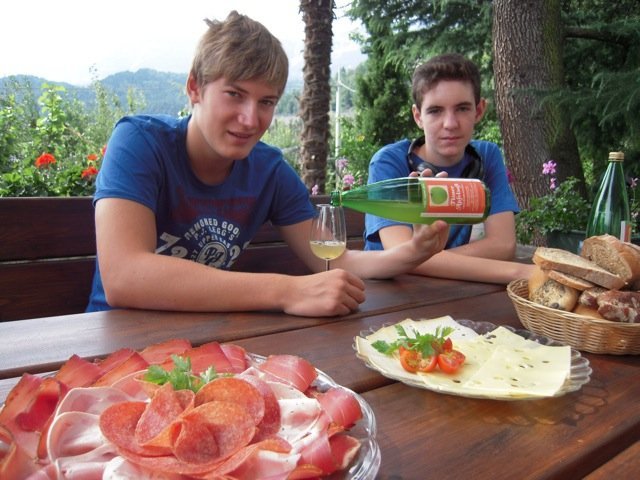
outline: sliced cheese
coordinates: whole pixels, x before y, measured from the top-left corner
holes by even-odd
[[[418,380],[427,388],[442,392],[477,397],[500,398],[529,398],[553,396],[562,388],[568,377],[571,366],[571,347],[546,346],[527,339],[503,327],[499,327],[485,335],[478,335],[473,330],[458,324],[450,317],[441,317],[436,319],[415,321],[406,319],[399,323],[405,328],[410,327],[421,333],[434,333],[437,326],[450,326],[454,328],[451,338],[454,342],[454,347],[466,356],[465,363],[456,374],[446,374],[438,370],[427,373],[413,374],[405,371],[401,366],[397,356],[387,356],[374,349],[371,344],[377,340],[392,342],[398,338],[395,326],[387,326],[364,338],[356,337],[356,347],[360,356],[366,358],[373,367],[379,369],[382,373],[413,384]]]

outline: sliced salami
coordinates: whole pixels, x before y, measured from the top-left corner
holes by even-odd
[[[227,401],[241,405],[254,420],[254,425],[259,425],[264,416],[265,410],[265,404],[264,397],[256,387],[248,381],[240,378],[230,377],[220,377],[203,386],[198,392],[195,397],[195,405],[198,406],[211,401]]]

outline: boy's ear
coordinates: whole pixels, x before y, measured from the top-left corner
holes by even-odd
[[[475,123],[478,123],[483,117],[487,107],[487,102],[485,98],[481,98],[476,107]]]
[[[423,128],[422,126],[421,113],[417,105],[413,104],[411,108],[413,118],[418,127]]]
[[[186,92],[191,103],[192,104],[198,103],[200,94],[200,89],[197,81],[194,76],[190,73],[187,80],[186,87]]]

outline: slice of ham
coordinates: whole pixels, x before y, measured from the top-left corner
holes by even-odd
[[[234,373],[233,367],[230,361],[225,354],[219,343],[215,342],[210,342],[185,351],[181,356],[190,358],[192,371],[196,375],[198,375],[206,370],[212,365],[218,374],[223,373]],[[168,371],[172,370],[174,366],[173,361],[169,358],[162,363],[162,367]]]
[[[281,381],[290,385],[302,392],[306,391],[317,377],[317,372],[314,366],[306,360],[300,357],[292,355],[271,355],[261,364],[257,368]]]
[[[105,371],[97,364],[83,359],[77,355],[73,355],[60,369],[55,375],[55,378],[66,385],[69,389],[77,387],[85,387],[90,385],[96,381]]]
[[[167,341],[149,346],[142,350],[140,354],[148,364],[162,364],[167,358],[171,358],[171,355],[181,355],[186,351],[192,348],[191,342],[186,339],[172,339]]]
[[[136,352],[132,352],[127,358],[119,362],[107,371],[91,385],[95,387],[104,386],[110,386],[125,376],[129,374],[137,372],[146,369],[149,365],[141,355]]]
[[[353,425],[362,418],[362,411],[357,399],[351,393],[345,389],[340,387],[333,387],[323,393],[319,393],[316,397],[320,403],[323,409],[334,423],[341,427],[347,428]]]
[[[240,346],[233,344],[226,343],[220,345],[225,355],[231,364],[234,372],[238,374],[244,372],[249,366],[247,357],[247,353],[245,349]]]

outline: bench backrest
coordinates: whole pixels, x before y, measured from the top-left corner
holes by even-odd
[[[0,198],[0,321],[60,315],[83,312],[86,306],[93,276],[96,249],[95,238],[94,211],[91,197],[39,197],[35,198]],[[277,272],[297,275],[309,273],[308,269],[290,250],[282,240],[277,230],[266,223],[234,265],[235,270],[255,272]],[[345,210],[349,248],[360,249],[363,245],[364,216],[359,213]],[[328,196],[312,196],[313,203],[328,203]]]

